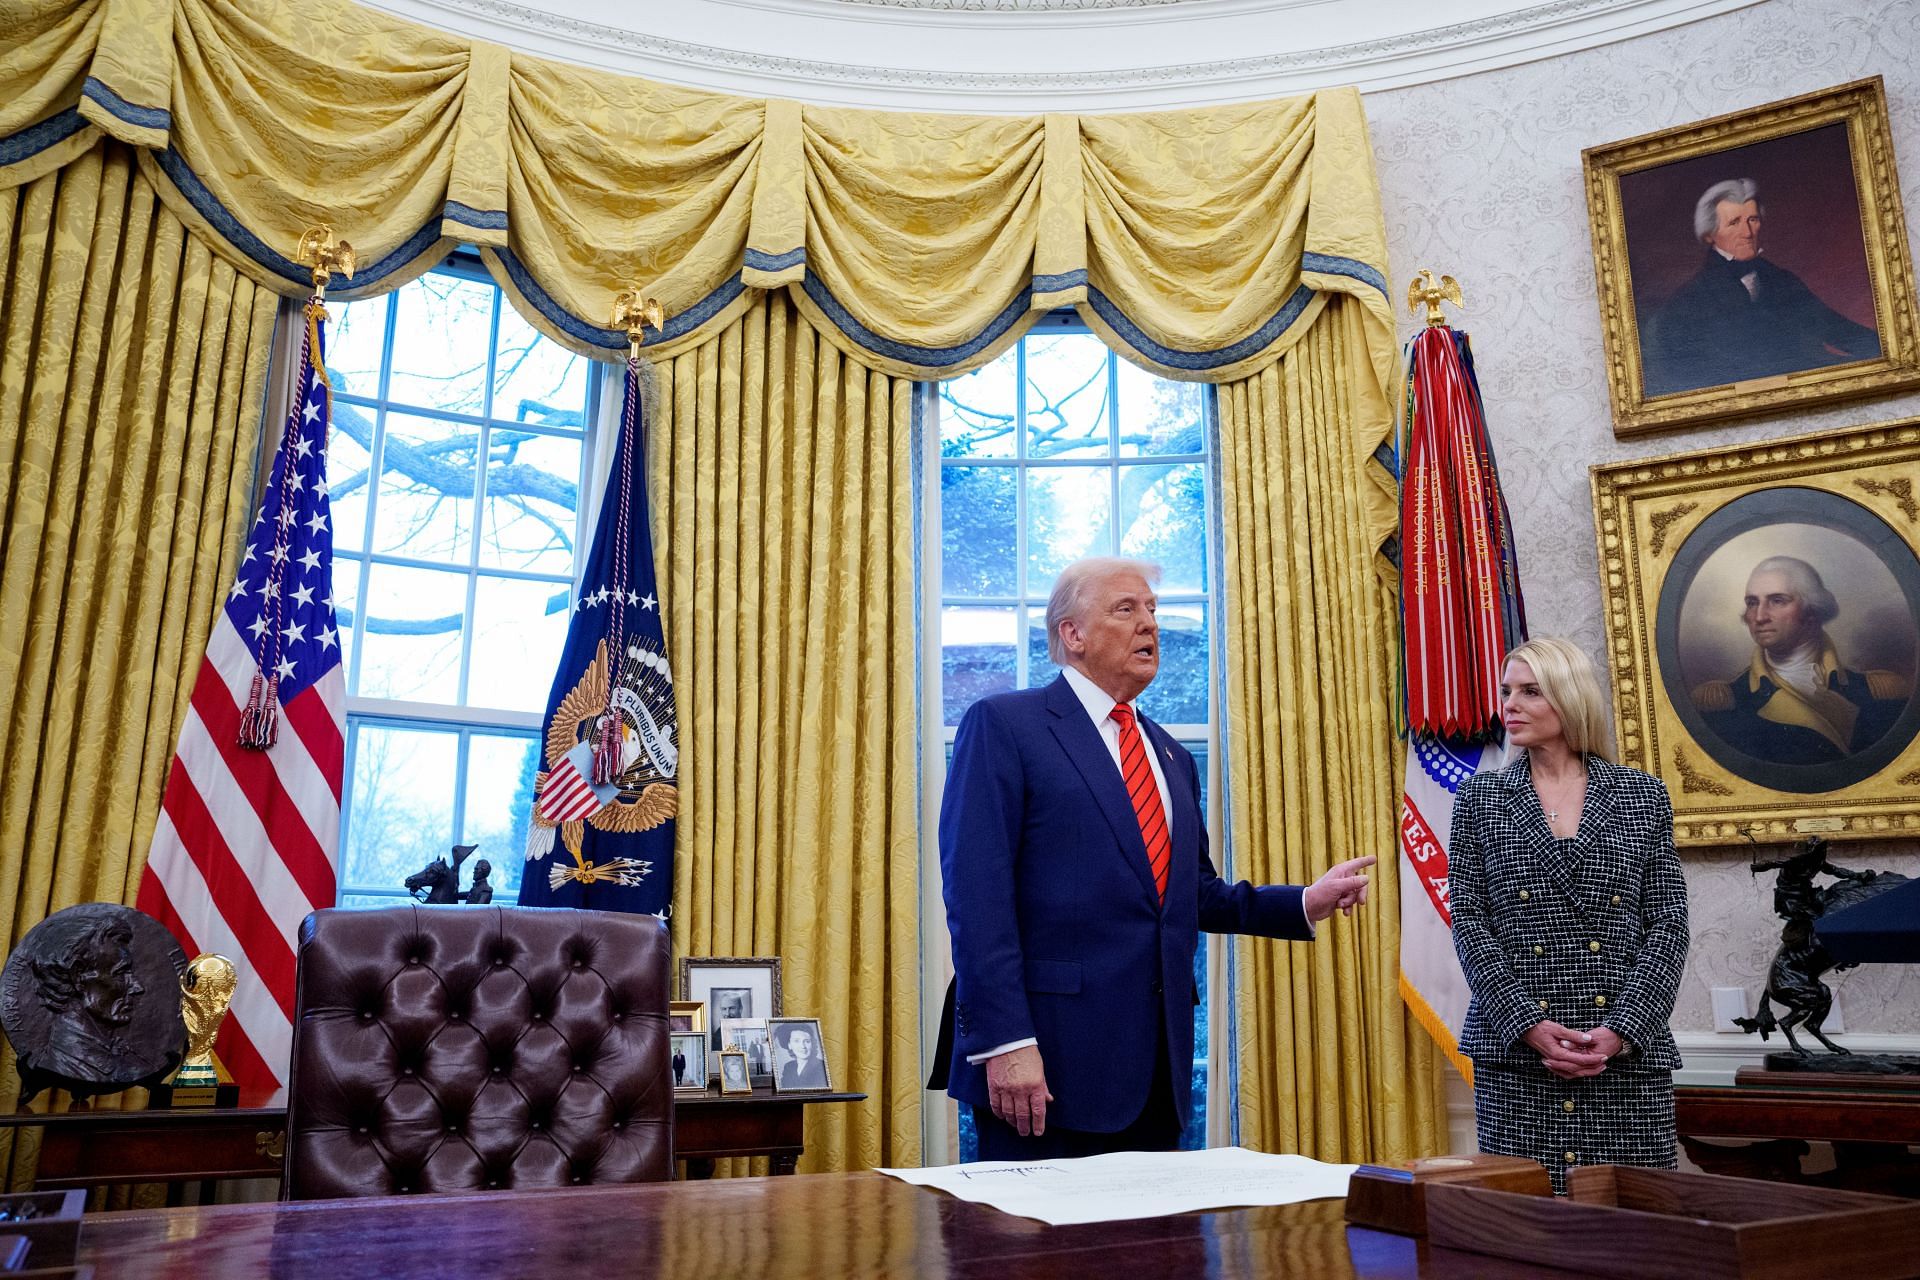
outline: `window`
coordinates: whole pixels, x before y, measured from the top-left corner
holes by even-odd
[[[926,530],[928,562],[939,564],[939,609],[931,629],[928,666],[938,666],[938,702],[948,748],[966,707],[987,694],[1048,684],[1059,672],[1048,657],[1044,607],[1059,570],[1090,553],[1135,556],[1160,563],[1161,669],[1139,705],[1194,753],[1201,773],[1204,811],[1211,789],[1210,498],[1206,388],[1164,380],[1119,360],[1076,321],[1050,318],[991,365],[938,386],[938,513]],[[1194,1110],[1185,1146],[1205,1146],[1210,1049],[1206,947],[1195,958],[1202,1003],[1196,1023]],[[960,1159],[972,1158],[971,1121],[962,1114]]]
[[[405,897],[404,878],[456,844],[476,844],[491,864],[496,897],[516,896],[545,701],[568,624],[600,382],[592,362],[547,340],[516,314],[476,264],[454,263],[381,298],[332,305],[327,361],[336,395],[327,471],[335,538],[334,588],[347,682],[346,790],[340,856],[341,904],[366,905]]]

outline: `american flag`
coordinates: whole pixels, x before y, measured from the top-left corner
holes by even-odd
[[[325,465],[331,406],[320,328],[325,315],[317,299],[309,303],[295,398],[242,562],[210,637],[168,780],[137,906],[167,925],[189,954],[215,951],[235,961],[240,980],[215,1050],[237,1083],[264,1088],[286,1083],[295,981],[294,933],[311,910],[334,906],[344,738],[344,678],[332,591],[332,545]]]

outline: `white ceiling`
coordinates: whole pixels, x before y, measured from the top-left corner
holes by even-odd
[[[840,105],[1001,113],[1112,111],[1255,100],[1344,83],[1375,89],[1447,78],[1612,42],[1761,2],[1757,0],[963,0],[647,0],[622,6],[599,0],[371,0],[375,7],[437,27],[560,60],[718,91]]]

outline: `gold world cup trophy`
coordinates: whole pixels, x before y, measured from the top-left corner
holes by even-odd
[[[187,1032],[186,1051],[180,1066],[153,1090],[152,1104],[164,1107],[232,1107],[238,1105],[238,1087],[213,1052],[213,1043],[234,994],[237,978],[235,965],[224,956],[203,953],[190,962],[182,979],[182,1013]]]

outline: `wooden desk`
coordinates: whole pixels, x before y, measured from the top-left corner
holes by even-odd
[[[280,1178],[285,1148],[286,1106],[284,1090],[261,1094],[243,1094],[238,1107],[228,1109],[29,1111],[0,1114],[0,1127],[45,1126],[36,1177],[35,1189],[60,1189],[126,1182],[208,1182],[230,1178]],[[675,1157],[687,1161],[690,1178],[711,1177],[716,1157],[767,1156],[775,1174],[791,1174],[804,1148],[804,1108],[809,1105],[863,1101],[864,1093],[775,1094],[763,1087],[749,1097],[682,1096],[675,1099]]]
[[[1735,1086],[1683,1086],[1676,1089],[1676,1120],[1682,1146],[1691,1160],[1706,1172],[1920,1197],[1920,1159],[1909,1152],[1909,1145],[1920,1144],[1920,1080],[1775,1074],[1742,1070]],[[1836,1167],[1827,1173],[1803,1175],[1799,1163],[1811,1140],[1833,1143]],[[1710,1138],[1742,1138],[1759,1140],[1745,1146],[1724,1146],[1701,1140]]]
[[[1111,1275],[1136,1280],[1197,1280],[1201,1277],[1296,1277],[1314,1280],[1516,1280],[1543,1274],[1491,1258],[1428,1249],[1413,1240],[1345,1225],[1340,1200],[1058,1228],[1003,1214],[869,1172],[474,1195],[154,1210],[89,1216],[81,1229],[79,1261],[116,1280],[152,1278],[318,1280],[378,1275],[385,1280],[570,1280],[603,1275],[770,1277],[780,1279],[943,1276],[953,1280],[1023,1280]]]

